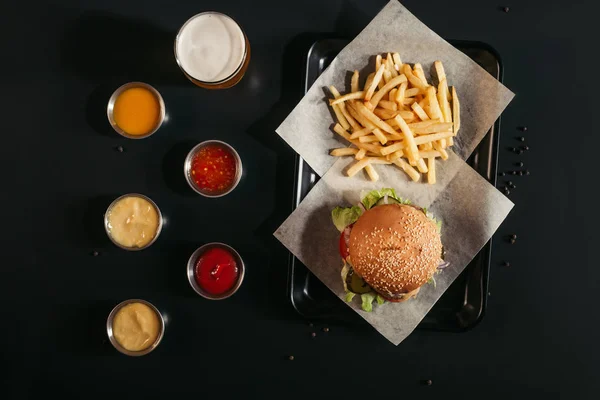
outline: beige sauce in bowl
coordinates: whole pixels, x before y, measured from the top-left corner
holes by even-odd
[[[160,220],[159,213],[152,203],[140,197],[130,196],[117,201],[109,210],[107,214],[107,229],[113,240],[122,246],[132,248],[136,247],[141,248],[147,246],[155,237],[159,228]]]
[[[132,351],[142,351],[153,345],[156,341],[161,331],[161,324],[160,319],[154,310],[145,304],[141,303],[131,303],[121,308],[116,314],[113,320],[113,334],[118,343],[127,350]]]

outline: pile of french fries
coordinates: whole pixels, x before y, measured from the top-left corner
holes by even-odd
[[[334,131],[350,143],[350,147],[332,149],[330,155],[335,156],[353,156],[356,160],[347,170],[347,176],[352,177],[364,168],[371,181],[377,181],[379,176],[373,165],[382,164],[393,164],[400,168],[414,181],[418,181],[426,173],[428,184],[436,184],[436,172],[435,161],[438,157],[445,161],[448,157],[447,148],[451,147],[460,127],[460,106],[455,87],[449,88],[443,66],[439,60],[434,65],[438,80],[438,86],[428,83],[421,64],[403,64],[398,53],[387,54],[385,58],[377,54],[375,62],[375,72],[368,75],[362,91],[359,85],[359,71],[354,71],[351,81],[351,92],[342,96],[334,86],[329,87],[334,98],[329,100],[338,121],[334,127]]]

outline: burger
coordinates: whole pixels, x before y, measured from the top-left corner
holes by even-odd
[[[395,302],[403,302],[416,296],[422,285],[429,282],[435,284],[434,275],[448,265],[443,259],[443,249],[440,235],[441,225],[426,209],[414,205],[397,195],[394,189],[387,188],[366,193],[358,205],[346,208],[336,207],[332,212],[332,218],[335,225],[341,233],[339,241],[339,250],[344,264],[341,273],[347,302],[351,302],[356,295],[361,295],[363,311],[372,311],[372,305],[374,301],[381,305],[386,301]]]

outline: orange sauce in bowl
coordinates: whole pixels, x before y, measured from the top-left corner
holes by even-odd
[[[142,87],[138,87],[125,90],[118,96],[115,102],[113,112],[113,117],[116,124],[124,131],[128,134],[136,136],[146,135],[154,130],[160,122],[161,109],[159,99],[149,90]]]

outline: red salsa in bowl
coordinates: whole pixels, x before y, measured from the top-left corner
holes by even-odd
[[[220,197],[232,191],[237,185],[241,177],[242,167],[241,160],[237,152],[229,145],[223,142],[215,140],[203,142],[193,148],[188,155],[185,162],[185,170],[186,178],[191,187],[198,193],[208,197]]]

